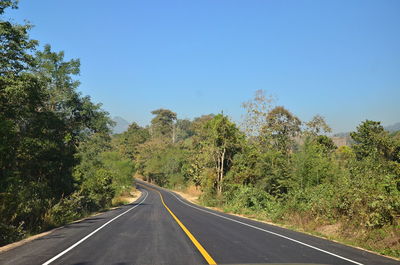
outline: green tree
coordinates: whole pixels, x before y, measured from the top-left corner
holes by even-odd
[[[230,170],[227,175],[227,182],[231,184],[251,185],[255,185],[265,174],[261,168],[260,165],[262,155],[260,148],[258,148],[257,144],[249,142],[244,142],[241,152],[236,153],[233,158],[232,166]]]
[[[73,100],[79,96],[75,90],[77,89],[81,82],[73,79],[73,76],[78,75],[80,71],[80,63],[79,59],[73,59],[69,61],[64,61],[64,52],[62,51],[57,53],[51,51],[51,46],[48,44],[44,46],[44,50],[36,52],[36,66],[33,70],[40,78],[45,79],[47,86],[47,92],[49,96],[46,108],[54,112],[62,113],[66,116],[71,115],[70,110]]]
[[[96,133],[108,134],[110,122],[107,113],[101,110],[100,106],[92,103],[89,97],[83,97],[75,91],[78,84],[72,77],[79,72],[79,60],[64,62],[62,53],[53,53],[47,45],[44,51],[35,53],[37,42],[29,38],[28,31],[31,26],[14,24],[1,18],[0,23],[0,162],[0,224],[1,244],[17,239],[27,232],[35,233],[42,230],[46,227],[45,218],[48,211],[60,201],[74,193],[77,188],[72,174],[73,168],[81,161],[75,155],[78,147]],[[6,7],[16,7],[16,1],[0,1],[0,14],[2,16]]]
[[[317,139],[307,138],[304,143],[301,147],[299,152],[294,155],[294,174],[300,188],[303,189],[307,188],[307,187],[319,185],[325,181],[333,181],[335,172],[335,165],[332,160],[332,155],[329,151],[330,145],[323,141],[319,142]],[[325,136],[322,138],[316,138],[319,139],[323,139],[328,141],[331,139]]]
[[[266,123],[262,129],[263,133],[263,137],[267,138],[274,148],[278,150],[287,155],[291,150],[294,143],[294,138],[300,134],[301,128],[300,130],[301,121],[295,116],[290,112],[282,106],[278,106],[273,109],[268,113]]]
[[[178,119],[176,122],[176,127],[175,125],[176,130],[176,134],[175,132],[176,138],[176,142],[182,141],[193,136],[195,132],[194,132],[191,121],[187,119]]]
[[[355,142],[356,143],[352,146],[358,159],[362,159],[370,156],[377,158],[384,157],[389,159],[392,157],[390,145],[390,139],[388,133],[384,129],[382,125],[378,122],[367,120],[358,125],[356,132],[352,132],[350,135]]]
[[[65,122],[66,128],[68,131],[71,143],[76,144],[87,136],[93,133],[110,133],[113,122],[109,118],[107,112],[101,110],[101,104],[93,104],[88,96],[83,97],[76,91],[81,82],[73,78],[80,73],[80,63],[79,59],[73,59],[69,61],[64,61],[64,52],[51,52],[51,45],[45,45],[44,50],[36,52],[36,67],[34,70],[35,75],[39,76],[47,85],[46,94],[47,94],[46,109],[54,113]]]
[[[205,124],[202,137],[202,141],[200,144],[201,151],[208,155],[209,158],[212,162],[215,175],[214,182],[217,194],[221,194],[222,192],[224,181],[224,177],[232,165],[232,160],[234,156],[241,148],[241,144],[243,136],[238,129],[235,124],[230,121],[227,116],[219,114]]]
[[[46,99],[45,84],[29,72],[35,66],[32,54],[35,49],[37,42],[29,39],[28,31],[32,26],[14,24],[1,18],[0,23],[0,167],[0,224],[1,244],[17,239],[27,230],[40,230],[41,218],[52,197],[61,190],[71,190],[71,182],[64,177],[58,178],[54,174],[60,172],[57,151],[61,150],[63,143],[55,130],[61,122],[50,112],[43,109]],[[0,15],[3,15],[5,8],[10,7],[16,8],[16,1],[0,1]]]
[[[315,115],[310,121],[305,123],[305,124],[307,128],[306,133],[312,136],[316,136],[327,133],[331,133],[332,131],[330,127],[326,122],[324,118],[320,115]]]
[[[10,78],[16,75],[20,75],[22,71],[29,69],[34,65],[34,58],[32,54],[36,47],[38,42],[29,38],[28,31],[33,27],[28,24],[22,25],[14,24],[1,18],[0,23],[0,76]],[[17,1],[8,0],[2,0],[0,3],[0,16],[3,16],[6,8],[10,8],[17,9]]]
[[[111,144],[111,140],[108,134],[96,133],[79,146],[79,151],[76,156],[79,158],[80,163],[74,169],[74,177],[79,188],[76,192],[86,198],[86,204],[83,205],[86,211],[94,211],[111,205],[111,202],[115,195],[119,195],[131,187],[133,180],[134,167],[132,161],[123,157],[120,153],[113,151]]]
[[[175,122],[177,118],[177,117],[176,113],[166,109],[158,109],[151,112],[153,115],[157,115],[151,120],[151,128],[150,126],[151,136],[154,138],[160,138],[165,140],[166,141],[175,142]]]
[[[134,121],[128,128],[128,130],[118,136],[114,137],[116,140],[116,145],[120,152],[126,157],[132,160],[135,160],[139,153],[138,147],[150,139],[149,129],[143,128],[136,123]]]
[[[150,182],[155,182],[161,185],[166,184],[165,176],[161,170],[161,162],[160,160],[162,152],[166,149],[168,145],[163,139],[159,138],[153,138],[149,140],[138,146],[138,154],[135,160],[137,172],[138,173],[146,177],[146,180]]]

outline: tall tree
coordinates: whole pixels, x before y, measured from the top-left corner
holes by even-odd
[[[350,134],[355,143],[353,146],[353,148],[358,159],[360,159],[371,156],[378,158],[382,156],[389,156],[388,134],[380,123],[375,121],[366,120],[357,127],[357,131]]]
[[[150,137],[148,129],[140,127],[137,123],[133,122],[133,123],[129,125],[128,130],[123,133],[123,134],[119,136],[119,140],[118,144],[117,144],[120,149],[121,153],[128,158],[134,161],[139,153],[139,149],[138,151],[139,145],[140,145],[147,141]]]
[[[246,111],[243,124],[244,129],[248,137],[259,136],[262,132],[263,127],[267,121],[268,117],[268,113],[271,111],[274,100],[272,96],[266,94],[265,90],[256,90],[255,94],[253,99],[243,103],[242,106]]]
[[[186,119],[178,119],[176,122],[175,130],[176,140],[178,142],[186,139],[194,135],[194,131],[192,127],[192,123],[190,120]]]
[[[239,151],[241,147],[240,143],[241,143],[242,136],[236,125],[229,120],[227,116],[219,114],[205,124],[203,138],[201,145],[201,150],[209,155],[213,164],[215,172],[215,181],[216,189],[218,194],[222,193],[224,177],[229,169],[232,165],[233,156]]]
[[[166,140],[167,141],[175,142],[175,128],[174,124],[177,118],[177,117],[176,113],[172,112],[171,110],[165,109],[158,109],[151,112],[153,115],[157,115],[151,120],[151,134],[153,138],[161,138]]]
[[[80,82],[72,78],[80,73],[80,63],[79,59],[73,59],[69,61],[64,61],[64,51],[57,52],[53,52],[50,45],[46,44],[43,50],[36,53],[36,59],[37,67],[33,70],[36,74],[47,81],[47,91],[49,98],[47,105],[48,109],[52,111],[61,113],[64,112],[68,112],[64,115],[71,115],[69,108],[71,107],[72,100],[78,96],[75,90],[80,84]]]
[[[11,77],[15,75],[20,75],[22,71],[26,70],[32,67],[34,63],[34,57],[32,54],[36,47],[38,42],[29,38],[28,31],[33,27],[29,24],[21,25],[10,22],[1,18],[0,21],[0,76],[4,77],[7,76]],[[3,16],[6,8],[10,8],[17,9],[17,1],[9,0],[2,0],[0,3],[0,16]]]
[[[306,132],[310,135],[314,136],[318,136],[318,135],[327,133],[331,133],[332,131],[330,127],[326,122],[324,118],[320,115],[315,115],[310,121],[305,123],[305,124],[307,128]]]
[[[52,166],[52,152],[60,147],[60,141],[55,132],[47,130],[51,124],[58,122],[52,113],[43,110],[46,97],[44,83],[28,71],[35,66],[33,54],[38,42],[29,38],[28,32],[31,26],[14,24],[1,18],[0,23],[0,236],[0,244],[20,237],[20,231],[40,225],[40,217],[48,203],[48,198],[54,194],[50,187],[56,182],[53,173],[58,170]],[[0,1],[0,15],[4,15],[4,10],[8,7],[16,8],[16,1]]]
[[[263,133],[263,137],[269,139],[273,147],[285,154],[288,154],[294,142],[294,138],[299,135],[301,122],[298,118],[282,106],[277,106],[268,113],[267,118],[266,124],[262,128]]]
[[[14,24],[1,18],[0,23],[0,206],[0,234],[5,236],[0,239],[0,244],[18,238],[20,231],[42,231],[44,224],[44,217],[49,208],[62,198],[74,192],[75,186],[74,179],[72,175],[73,168],[79,161],[75,155],[80,144],[89,137],[96,132],[105,134],[109,132],[110,120],[105,112],[100,109],[100,105],[93,104],[88,97],[83,97],[75,90],[79,82],[73,80],[72,76],[79,73],[79,60],[73,60],[66,63],[63,59],[63,53],[53,53],[48,45],[43,52],[35,53],[37,42],[29,38],[28,31],[31,25],[20,25]],[[6,7],[16,7],[16,1],[0,1],[0,16]]]

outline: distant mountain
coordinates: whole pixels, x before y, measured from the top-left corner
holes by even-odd
[[[112,129],[114,134],[118,134],[123,132],[127,130],[129,126],[129,122],[122,118],[122,117],[117,116],[112,119],[116,124]]]
[[[384,127],[385,129],[386,130],[390,132],[393,132],[400,131],[400,122],[396,123],[392,125]]]
[[[400,131],[400,122],[394,124],[392,125],[386,126],[383,128],[387,131],[391,132],[391,133],[393,132]],[[334,137],[350,137],[350,132],[341,132],[343,133],[338,133],[334,134]]]

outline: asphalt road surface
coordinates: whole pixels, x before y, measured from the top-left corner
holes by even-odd
[[[138,188],[142,190],[142,195],[136,202],[60,228],[45,236],[10,250],[0,253],[0,264],[74,264],[78,265],[93,264],[212,264],[334,264],[344,265],[361,264],[369,265],[388,264],[400,264],[400,262],[364,251],[294,231],[214,211],[197,206],[166,190],[138,181]]]

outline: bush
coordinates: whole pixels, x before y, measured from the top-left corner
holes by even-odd
[[[279,200],[263,190],[256,187],[251,186],[235,185],[231,185],[224,194],[225,196],[225,202],[226,208],[236,213],[255,213],[275,220],[280,218],[282,215],[282,206]]]
[[[47,226],[49,228],[60,226],[78,219],[84,216],[87,212],[90,204],[89,200],[77,192],[67,197],[62,199],[52,207],[47,212],[44,219]]]
[[[23,228],[23,223],[22,223],[18,226],[3,224],[5,223],[0,223],[0,246],[2,246],[24,238],[26,233],[24,229]]]

